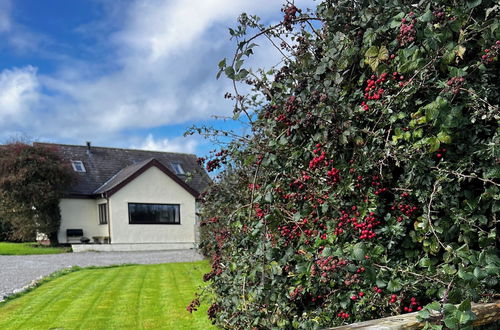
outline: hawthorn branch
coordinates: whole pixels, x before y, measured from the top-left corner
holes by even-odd
[[[437,179],[434,184],[433,186],[433,190],[430,196],[429,203],[428,202],[427,217],[429,226],[433,234],[440,245],[445,251],[447,249],[446,248],[439,238],[436,232],[432,223],[431,216],[431,212],[432,204],[434,197],[437,192],[440,179]]]
[[[496,186],[500,187],[500,184],[493,181],[493,180],[482,178],[474,174],[467,175],[465,174],[450,170],[447,170],[436,167],[431,167],[434,169],[438,170],[438,171],[447,173],[452,174],[459,177],[466,178],[475,179],[488,183],[492,184]]]
[[[394,269],[387,266],[377,264],[373,264],[375,267],[395,273],[400,272],[412,275],[416,277],[417,277],[438,282],[444,285],[448,285],[449,284],[441,280],[436,276],[429,276],[417,273],[402,269]]]

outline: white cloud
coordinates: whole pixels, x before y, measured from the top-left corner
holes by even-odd
[[[33,108],[34,108],[39,100],[39,83],[36,75],[37,69],[31,66],[28,66],[23,68],[6,69],[0,72],[0,117],[6,122],[18,122]]]
[[[17,113],[30,108],[36,115],[26,129],[31,136],[51,136],[55,139],[74,143],[87,140],[100,141],[112,140],[125,135],[128,129],[144,129],[207,119],[214,115],[230,115],[233,104],[223,98],[224,93],[232,88],[227,80],[216,80],[217,64],[223,57],[232,55],[236,43],[229,40],[228,27],[236,25],[236,17],[242,12],[256,14],[268,20],[279,20],[282,1],[254,0],[134,0],[120,3],[129,7],[117,10],[115,5],[106,7],[111,12],[100,22],[95,22],[96,30],[86,25],[77,31],[81,33],[99,33],[99,46],[108,51],[102,63],[86,63],[79,59],[66,58],[60,62],[56,73],[36,75],[36,70],[26,71],[23,79],[17,81],[21,89],[15,88],[3,93],[5,100],[19,106],[9,108]],[[252,62],[256,67],[275,65],[279,55],[263,40]],[[155,140],[152,135],[141,144],[157,148],[175,148],[182,145],[179,139]],[[8,129],[2,118],[8,111],[0,111],[0,131]],[[25,47],[24,41],[30,38],[19,38],[18,47]],[[312,4],[311,0],[300,0],[297,5]],[[191,141],[188,148],[196,148],[197,144]],[[0,10],[2,4],[11,1],[0,0]],[[30,36],[29,31],[24,31],[23,36]],[[0,14],[0,29],[3,20]]]
[[[180,152],[185,153],[194,153],[198,145],[198,141],[191,137],[180,137],[172,139],[164,138],[155,139],[153,135],[149,134],[144,140],[141,144],[136,145],[132,145],[131,148],[137,149],[156,151]]]

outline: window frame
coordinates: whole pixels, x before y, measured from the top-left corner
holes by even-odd
[[[108,223],[108,216],[107,203],[99,203],[98,206],[98,215],[99,225],[107,225]],[[104,206],[103,210],[102,211],[102,206]],[[104,218],[104,222],[102,221]]]
[[[171,163],[171,166],[175,174],[180,175],[185,175],[185,173],[184,168],[183,168],[181,163]]]
[[[181,206],[180,204],[168,203],[145,203],[131,202],[127,202],[128,209],[129,225],[181,225]],[[178,218],[178,222],[132,222],[132,215],[130,209],[131,205],[152,205],[171,206],[175,206],[177,209]]]
[[[73,161],[72,159],[71,163],[72,163],[73,170],[78,173],[85,173],[86,171],[86,169],[82,161]],[[81,166],[81,170],[78,169],[77,166]]]

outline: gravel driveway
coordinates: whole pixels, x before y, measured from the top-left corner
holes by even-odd
[[[171,251],[152,251],[130,252],[89,252],[41,255],[4,256],[0,255],[0,301],[6,296],[11,294],[29,285],[35,280],[39,279],[61,269],[73,266],[104,266],[130,263],[137,264],[155,264],[173,262],[185,262],[202,260],[202,256],[194,250],[175,250]]]

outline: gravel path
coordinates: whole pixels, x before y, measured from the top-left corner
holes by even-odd
[[[105,266],[131,263],[134,264],[155,264],[173,262],[185,262],[202,260],[202,256],[194,250],[175,250],[171,251],[112,252],[89,252],[41,255],[4,256],[0,255],[0,301],[6,296],[18,291],[31,284],[32,282],[59,270],[73,266]]]

